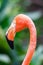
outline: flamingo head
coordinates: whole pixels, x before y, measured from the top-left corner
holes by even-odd
[[[15,33],[20,31],[25,28],[24,20],[23,16],[24,18],[23,14],[20,14],[16,16],[8,29],[6,33],[6,38],[9,45],[13,50],[14,47],[14,43],[13,45]]]
[[[26,23],[26,16],[22,14],[18,14],[20,15],[17,15],[14,19],[12,23],[8,29],[6,33],[6,38],[9,45],[13,50],[14,47],[13,43],[14,41],[15,33],[20,31],[24,29],[26,26],[25,21]]]

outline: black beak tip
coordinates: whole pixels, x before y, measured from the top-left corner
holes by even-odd
[[[6,34],[6,39],[11,49],[14,49],[14,45],[13,42],[15,41],[8,40],[7,36]]]

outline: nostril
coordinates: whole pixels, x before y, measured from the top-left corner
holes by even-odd
[[[6,34],[6,39],[11,49],[14,49],[14,44],[13,43],[14,41],[8,39]]]

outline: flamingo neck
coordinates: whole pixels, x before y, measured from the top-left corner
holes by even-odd
[[[31,60],[36,47],[36,30],[35,26],[33,22],[28,16],[21,14],[15,17],[16,25],[16,32],[18,32],[22,30],[27,27],[29,29],[30,33],[30,43],[28,47],[27,53],[22,64],[23,65],[29,65]]]
[[[36,47],[36,29],[34,24],[33,21],[27,16],[26,15],[20,14],[14,18],[14,20],[13,20],[13,24],[12,23],[6,34],[7,34],[7,38],[8,38],[8,40],[10,40],[10,41],[14,41],[15,33],[20,31],[27,27],[29,30],[30,31],[30,43],[28,47],[27,54],[26,55],[23,62],[22,65],[29,65]],[[9,42],[9,43],[11,43]],[[11,45],[12,46],[12,45]],[[12,48],[12,47],[11,48]]]
[[[29,17],[26,22],[26,26],[27,26],[30,32],[30,45],[28,47],[27,53],[22,64],[23,65],[29,65],[31,60],[36,47],[36,30],[35,26],[33,22]]]

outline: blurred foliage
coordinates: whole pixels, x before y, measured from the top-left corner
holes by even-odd
[[[0,0],[0,54],[4,54],[8,55],[9,59],[10,57],[10,62],[6,63],[7,62],[3,62],[3,60],[0,61],[0,65],[21,65],[22,62],[25,56],[28,46],[29,36],[30,38],[29,34],[28,29],[24,29],[23,31],[17,33],[14,40],[14,50],[12,50],[10,49],[6,40],[5,35],[6,31],[11,23],[11,22],[16,15],[20,13],[27,13],[26,8],[26,7],[31,5],[30,0],[28,3],[28,0]],[[42,47],[43,42],[41,43],[39,39],[39,35],[40,37],[42,35],[43,37],[43,17],[41,16],[40,18],[35,20],[36,19],[33,20],[36,26],[37,30],[37,39],[38,37],[37,42],[37,47],[31,62],[30,65],[43,65],[43,45]],[[41,37],[40,39],[42,39]],[[40,46],[41,44],[41,48]],[[6,57],[6,59],[7,59],[7,58]]]
[[[30,64],[31,65],[43,65],[43,46],[39,46],[34,55]]]

